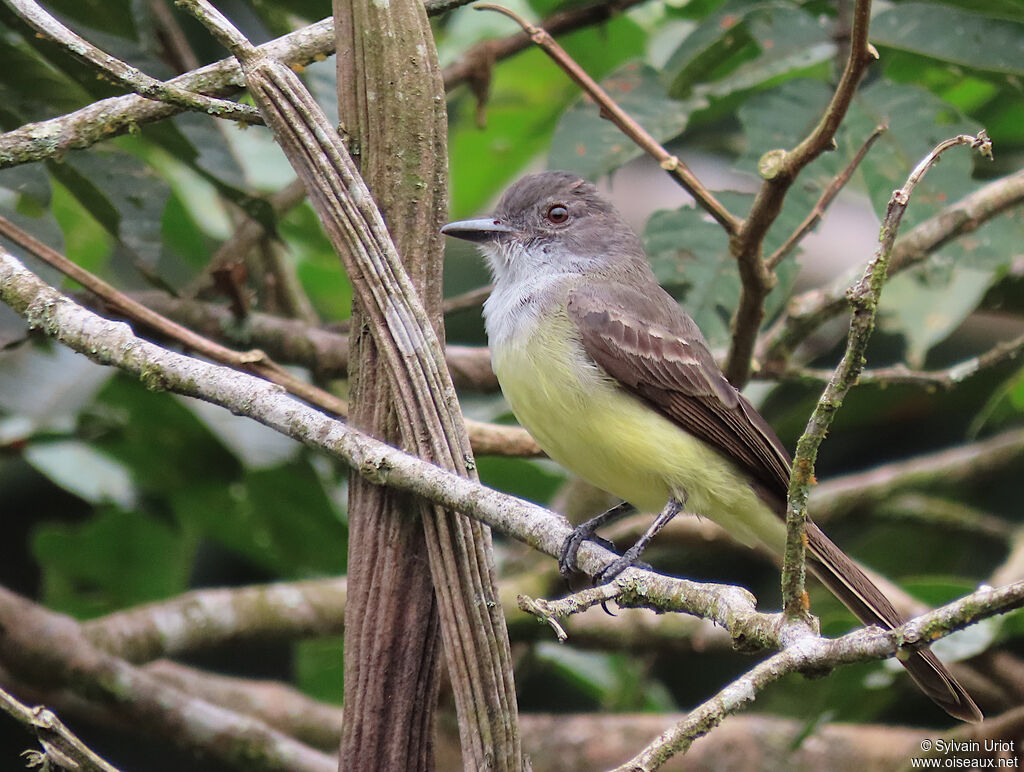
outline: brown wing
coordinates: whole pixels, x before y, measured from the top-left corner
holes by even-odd
[[[604,283],[573,290],[566,305],[570,318],[576,323],[585,352],[625,389],[643,399],[682,428],[706,442],[739,465],[772,494],[785,500],[790,471],[790,458],[774,432],[756,410],[723,376],[695,323],[679,307],[677,303],[656,284],[646,293],[620,284]]]

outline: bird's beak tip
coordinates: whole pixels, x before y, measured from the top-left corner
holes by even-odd
[[[475,242],[484,242],[491,241],[504,234],[511,233],[513,229],[497,218],[480,218],[480,219],[452,222],[445,225],[440,229],[441,234]]]

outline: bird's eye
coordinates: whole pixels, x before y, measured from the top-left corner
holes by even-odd
[[[561,224],[566,222],[569,218],[569,213],[567,207],[561,204],[553,204],[545,211],[545,218],[550,222],[554,224]]]

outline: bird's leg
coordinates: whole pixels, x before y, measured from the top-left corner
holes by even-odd
[[[626,569],[635,565],[649,542],[672,520],[674,516],[683,510],[685,497],[672,496],[650,526],[626,552],[603,569],[594,579],[595,584],[603,584],[609,582]]]
[[[614,552],[614,545],[606,539],[596,536],[597,529],[606,524],[614,522],[633,512],[635,508],[627,502],[623,501],[600,514],[577,526],[566,539],[561,547],[558,564],[561,575],[567,579],[576,570],[578,553],[581,544],[587,540],[592,540]]]

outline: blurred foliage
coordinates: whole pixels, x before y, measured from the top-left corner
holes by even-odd
[[[345,469],[258,425],[195,402],[156,392],[25,333],[19,319],[0,308],[0,506],[11,540],[0,580],[81,618],[176,594],[190,587],[334,574],[346,569]],[[353,291],[306,203],[276,216],[266,200],[293,177],[267,131],[185,115],[45,162],[0,171],[0,212],[118,287],[193,293],[217,247],[247,215],[270,227],[283,246],[282,268],[270,268],[264,251],[250,257],[245,291],[256,307],[273,312],[281,307],[273,270],[293,272],[324,326],[347,318]],[[699,153],[739,182],[715,194],[738,216],[749,210],[762,154],[795,145],[814,126],[833,92],[851,3],[820,0],[648,0],[602,25],[568,34],[561,42],[650,132],[685,159]],[[903,227],[908,228],[989,180],[1018,169],[1024,159],[1024,5],[1018,0],[878,3],[871,33],[881,59],[871,69],[836,139],[838,146],[804,171],[767,239],[766,254],[781,244],[877,125],[889,126],[849,184],[878,214],[917,161],[941,139],[985,127],[995,143],[996,163],[980,163],[963,150],[949,153],[917,190]],[[449,94],[452,215],[484,212],[510,180],[545,165],[604,180],[640,154],[540,51],[533,49],[496,64],[482,128],[474,96],[463,86]],[[943,367],[1020,332],[1024,300],[1020,283],[1024,217],[1019,210],[948,246],[886,287],[871,363]],[[1022,423],[1024,374],[1011,363],[940,396],[912,388],[855,390],[822,452],[822,471],[832,476],[890,458],[912,456]],[[750,662],[725,654],[641,658],[540,645],[521,662],[522,701],[531,710],[660,710],[695,705]],[[928,522],[891,523],[866,511],[861,519],[828,526],[840,543],[933,603],[975,587],[1002,559],[1007,545],[942,533]],[[725,345],[740,286],[724,233],[698,210],[653,202],[643,233],[658,277],[694,315],[715,347]],[[0,9],[0,129],[54,117],[119,91]],[[869,663],[812,683],[794,677],[773,687],[757,707],[808,719],[943,721],[901,678],[895,691],[885,665]],[[181,59],[148,2],[46,2],[82,35],[159,78],[181,72]],[[777,597],[777,571],[741,553],[703,549],[651,555],[672,571],[749,585],[764,600]],[[217,5],[260,42],[330,13],[328,0],[230,0]],[[480,459],[484,481],[542,503],[551,502],[565,476],[550,462]],[[505,18],[464,8],[434,20],[441,62],[454,62],[475,42],[516,32]],[[291,669],[301,686],[318,697],[340,700],[341,668],[337,641],[297,644]],[[758,387],[766,414],[791,444],[818,394],[813,387]],[[1009,478],[943,492],[1019,525],[1019,492]],[[174,12],[190,55],[205,63],[225,55],[190,18]],[[797,280],[799,253],[781,265],[765,325],[785,307]],[[333,61],[310,66],[302,77],[333,116]],[[459,292],[480,278],[480,268],[455,247],[445,281]],[[977,632],[1020,652],[1024,625],[1018,619]],[[814,605],[829,633],[847,629],[851,618],[821,593]],[[507,408],[494,396],[465,395],[474,418],[507,418]],[[520,0],[510,6],[536,19],[575,4],[549,0]],[[462,340],[481,340],[477,315],[462,313],[451,326]],[[819,366],[834,363],[833,339],[817,349]],[[76,287],[27,258],[49,282]]]

